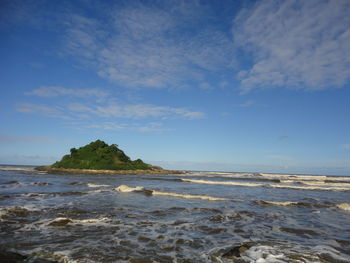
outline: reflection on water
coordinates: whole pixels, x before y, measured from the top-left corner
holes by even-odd
[[[13,169],[0,167],[0,245],[2,249],[28,256],[29,261],[38,258],[60,262],[350,262],[350,226],[349,222],[350,210],[350,178],[341,177],[230,173],[201,172],[175,176],[177,175],[61,175],[39,174],[32,169]]]

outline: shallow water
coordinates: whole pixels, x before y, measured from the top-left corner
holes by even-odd
[[[199,172],[181,175],[56,175],[37,173],[30,167],[0,167],[0,246],[7,250],[62,262],[266,262],[350,262],[350,177],[340,177],[258,174],[254,173],[229,173]],[[229,258],[223,255],[232,248],[249,241],[251,246],[237,257]]]

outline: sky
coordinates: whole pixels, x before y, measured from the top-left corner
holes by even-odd
[[[97,139],[118,145],[133,159],[140,159],[170,169],[350,175],[350,0],[332,0],[192,1],[107,1],[81,0],[68,1],[28,0],[2,0],[0,6],[0,164],[50,164],[58,160],[73,147],[80,147]]]

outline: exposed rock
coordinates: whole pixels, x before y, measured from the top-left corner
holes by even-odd
[[[222,255],[223,259],[224,258],[232,259],[241,257],[242,252],[243,253],[254,245],[254,243],[252,242],[246,242],[240,245],[236,246],[235,246],[231,248]]]
[[[66,218],[58,218],[56,219],[47,225],[52,226],[65,226],[69,223],[70,223],[74,222],[70,219]]]

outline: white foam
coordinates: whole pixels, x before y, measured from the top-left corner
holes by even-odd
[[[346,187],[329,187],[323,186],[300,186],[292,185],[274,184],[270,184],[267,186],[275,188],[281,188],[301,190],[325,190],[330,191],[328,190],[335,191],[350,191],[350,188]]]
[[[130,187],[126,185],[121,185],[115,189],[120,192],[127,192],[125,193],[132,192],[143,192],[154,195],[163,196],[168,196],[179,197],[189,199],[199,199],[213,201],[226,201],[230,199],[219,197],[217,197],[205,195],[198,195],[186,194],[170,192],[166,192],[154,190],[150,190],[146,189],[145,188],[140,186],[134,187]]]
[[[333,186],[326,185],[322,186],[314,186],[310,185],[310,186],[305,185],[305,186],[282,184],[273,184],[251,183],[238,182],[230,181],[218,181],[206,180],[188,179],[184,179],[183,177],[182,181],[185,182],[204,184],[225,185],[237,186],[256,187],[260,187],[264,186],[276,188],[281,188],[303,190],[323,190],[344,191],[350,191],[350,187],[339,187],[338,185],[333,187]]]
[[[213,201],[226,201],[230,199],[219,197],[217,197],[205,195],[198,195],[184,194],[168,192],[154,191],[152,191],[152,195],[159,195],[168,196],[179,197],[189,199],[199,199]]]
[[[298,183],[301,183],[306,185],[315,186],[320,186],[333,187],[337,187],[350,188],[350,183],[345,182],[333,183],[328,182],[324,181],[302,181]]]
[[[134,187],[130,187],[126,185],[121,185],[118,187],[114,189],[120,192],[128,192],[143,191],[144,189],[145,188],[140,186]]]
[[[299,202],[289,201],[268,201],[262,200],[261,202],[264,204],[268,204],[275,205],[284,206],[297,205],[298,203]]]
[[[335,181],[350,182],[350,177],[348,176],[344,176],[342,177],[327,177],[327,180]]]
[[[110,220],[106,217],[100,217],[102,218],[89,219],[73,220],[72,219],[73,223],[84,224],[93,224],[107,221]]]
[[[245,177],[250,179],[256,177],[254,174],[250,173],[243,173],[217,172],[189,172],[181,175],[182,176],[191,176],[196,177],[194,176],[201,177],[218,177],[233,178],[237,178]]]
[[[98,184],[88,183],[87,186],[91,188],[106,187],[110,186],[111,185]]]
[[[64,251],[55,251],[54,253],[50,252],[43,251],[42,248],[37,248],[39,249],[33,250],[32,255],[35,256],[49,260],[62,263],[77,263],[82,262],[79,260],[77,261],[70,258],[71,251],[68,250]],[[84,260],[84,262],[91,263],[93,262],[89,260],[87,260],[89,261]]]
[[[9,166],[0,166],[0,170],[7,171],[34,171],[35,169],[35,167],[25,167]]]
[[[2,221],[12,214],[23,214],[23,216],[26,216],[27,213],[39,211],[41,210],[37,209],[34,205],[24,205],[22,206],[14,206],[4,207],[0,207],[0,222]]]
[[[350,204],[348,203],[342,203],[335,206],[338,208],[346,211],[350,211]]]
[[[286,261],[282,259],[285,259],[285,255],[282,253],[277,252],[273,247],[267,246],[254,246],[252,247],[241,254],[241,258],[249,262],[262,263],[279,263],[286,262]]]
[[[286,179],[291,179],[295,178],[297,180],[326,180],[327,178],[327,176],[309,175],[303,175],[285,174],[272,174],[260,173],[260,175],[264,177],[268,177]]]
[[[245,183],[241,182],[225,181],[217,181],[205,180],[187,179],[180,179],[184,182],[187,182],[204,184],[208,184],[223,185],[243,186],[254,187],[264,186],[266,184],[256,183]]]
[[[72,219],[64,217],[57,217],[59,218],[55,218],[55,219],[48,222],[49,225],[53,223],[67,222],[65,223],[67,224],[94,224],[107,221],[109,219],[106,217],[97,218],[87,219]]]

